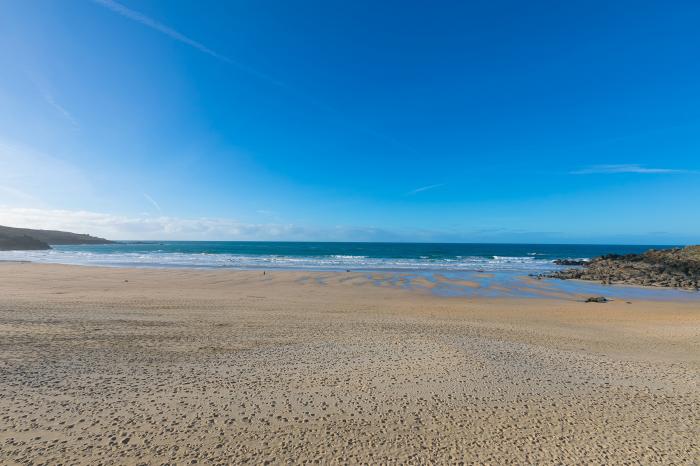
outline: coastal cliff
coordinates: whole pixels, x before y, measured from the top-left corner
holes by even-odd
[[[72,245],[95,244],[110,244],[114,242],[103,238],[96,237],[86,234],[78,234],[69,232],[52,230],[40,230],[19,228],[0,226],[0,250],[41,250],[50,249],[50,245]]]
[[[672,287],[693,290],[697,290],[700,286],[700,246],[690,246],[682,248],[676,248],[665,250],[650,250],[640,254],[617,255],[613,254],[602,256],[585,263],[579,268],[566,269],[549,274],[549,278],[592,280],[608,284],[612,283],[651,286]]]

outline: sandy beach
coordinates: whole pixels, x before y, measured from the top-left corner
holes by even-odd
[[[316,463],[619,464],[697,464],[700,451],[700,307],[698,302],[631,301],[619,300],[599,305],[556,295],[533,298],[438,297],[424,289],[410,289],[359,273],[344,273],[121,269],[0,262],[0,464],[257,464]]]

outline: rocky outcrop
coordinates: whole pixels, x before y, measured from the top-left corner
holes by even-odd
[[[51,249],[49,245],[39,240],[26,235],[9,235],[0,233],[0,251],[21,250],[44,250]]]
[[[642,254],[617,255],[612,254],[599,257],[585,263],[582,267],[567,269],[549,274],[548,277],[563,279],[575,279],[599,281],[605,284],[613,283],[652,286],[671,287],[696,290],[700,287],[700,246],[687,246],[689,247],[663,250],[649,250]]]

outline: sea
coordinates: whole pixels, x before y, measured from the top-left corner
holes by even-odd
[[[121,267],[267,269],[335,271],[513,271],[523,273],[541,273],[558,269],[554,259],[588,259],[605,254],[622,254],[639,253],[651,248],[659,249],[673,247],[668,245],[621,245],[435,243],[304,242],[231,241],[125,241],[104,245],[54,246],[48,251],[16,251],[0,252],[0,260],[25,260],[34,262]]]

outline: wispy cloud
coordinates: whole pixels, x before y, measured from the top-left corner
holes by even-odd
[[[157,209],[159,213],[162,213],[162,210],[160,206],[151,196],[146,193],[142,193],[146,200],[147,200]]]
[[[446,184],[442,183],[439,183],[441,184],[436,184],[420,187],[415,189],[408,192],[407,195],[413,195],[440,187],[444,186]]]
[[[96,3],[120,15],[163,34],[173,39],[221,61],[229,64],[244,72],[275,85],[287,88],[288,86],[283,82],[276,79],[271,76],[256,69],[217,52],[203,44],[168,26],[112,0],[92,0]]]
[[[288,223],[251,223],[225,218],[190,218],[142,215],[120,215],[80,210],[29,208],[4,206],[0,204],[0,225],[30,228],[52,229],[94,234],[112,239],[175,240],[318,240],[345,241],[352,240],[367,241],[391,238],[391,233],[381,229],[366,227],[338,227],[320,228],[306,227]]]
[[[0,191],[5,199],[8,198],[11,200],[18,201],[25,203],[36,203],[37,199],[32,195],[21,190],[10,186],[6,186],[0,185]]]
[[[504,228],[439,230],[435,229],[409,229],[389,230],[368,226],[340,226],[320,228],[281,223],[250,223],[224,218],[189,218],[142,215],[121,215],[82,210],[71,210],[11,207],[0,204],[0,225],[30,228],[52,229],[91,234],[117,240],[283,240],[310,241],[400,241],[465,242],[507,242],[538,243],[545,242],[614,244],[628,242],[632,244],[689,244],[697,239],[697,235],[660,232],[611,235],[581,235],[564,232],[533,231]]]
[[[230,219],[212,218],[188,218],[142,215],[120,215],[81,210],[26,208],[0,206],[0,224],[30,228],[45,228],[90,233],[116,239],[253,239],[262,238],[271,239],[286,235],[293,236],[295,227],[291,225],[276,225],[250,224]]]
[[[578,175],[601,174],[671,174],[688,173],[689,170],[666,168],[654,168],[646,167],[636,164],[610,164],[606,165],[596,165],[577,170],[570,172],[572,174]]]

